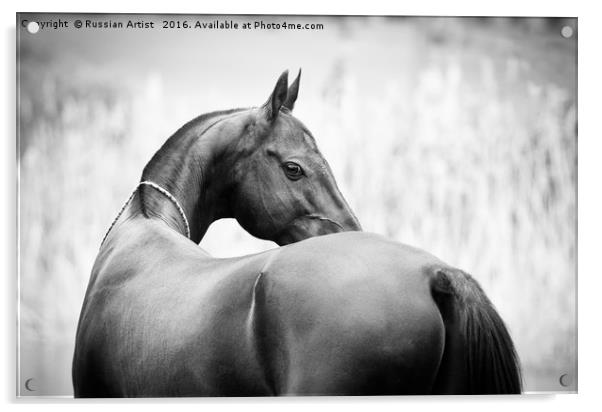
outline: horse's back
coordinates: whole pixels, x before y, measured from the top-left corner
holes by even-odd
[[[331,394],[424,393],[432,386],[443,349],[443,323],[430,292],[429,280],[432,266],[442,265],[435,258],[421,251],[366,233],[342,233],[314,238],[261,254],[232,259],[212,259],[198,252],[198,247],[190,242],[182,243],[169,236],[154,240],[147,234],[143,245],[128,246],[136,236],[114,249],[120,251],[113,256],[100,254],[92,278],[80,320],[74,363],[74,383],[77,396],[221,396],[285,394]]]
[[[444,264],[424,252],[367,233],[343,233],[310,239],[281,249],[266,268],[256,287],[255,325],[259,348],[265,368],[272,377],[273,392],[281,394],[383,394],[426,393],[432,388],[442,354],[444,342],[444,325],[430,290],[432,268]]]

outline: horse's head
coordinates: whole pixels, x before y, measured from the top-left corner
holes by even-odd
[[[298,93],[300,73],[289,89],[286,71],[279,78],[271,95],[265,104],[253,110],[245,123],[243,135],[239,138],[234,150],[230,152],[233,178],[230,195],[230,212],[249,233],[260,238],[272,240],[281,245],[320,235],[338,232],[361,230],[360,224],[338,188],[330,167],[320,152],[311,133],[299,120],[292,116],[292,110]]]

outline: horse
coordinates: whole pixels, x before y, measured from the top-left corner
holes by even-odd
[[[72,373],[75,397],[162,397],[207,396],[451,394],[521,393],[519,360],[505,324],[477,282],[465,272],[448,265],[427,252],[364,231],[339,189],[329,166],[318,149],[313,135],[292,113],[298,94],[301,72],[288,88],[288,72],[282,74],[264,105],[209,113],[195,118],[174,133],[145,166],[138,185],[105,235],[93,267],[78,323]],[[198,245],[212,221],[232,217],[251,235],[276,242],[280,246],[264,252],[235,258],[213,258]]]

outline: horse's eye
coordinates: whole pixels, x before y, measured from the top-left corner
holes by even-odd
[[[297,164],[293,162],[286,162],[283,164],[283,168],[287,177],[292,180],[296,180],[300,179],[303,175],[303,170],[300,165]]]

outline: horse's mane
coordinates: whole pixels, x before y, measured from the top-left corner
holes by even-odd
[[[185,154],[191,142],[182,141],[182,137],[186,135],[194,127],[198,127],[218,117],[248,110],[248,108],[234,108],[236,109],[220,110],[206,113],[196,117],[186,123],[174,132],[165,142],[162,146],[155,154],[144,168],[142,176],[143,180],[151,174],[155,165],[159,164],[163,167],[167,164],[175,168],[182,167],[183,162],[175,162],[176,159],[166,159],[167,153],[176,145],[180,146],[180,153]]]
[[[236,109],[220,110],[206,113],[196,117],[186,123],[174,132],[154,155],[144,168],[142,174],[141,181],[150,180],[163,186],[169,191],[173,191],[173,185],[177,183],[173,181],[169,177],[179,175],[186,166],[186,158],[191,146],[210,127],[202,127],[206,124],[217,118],[244,111],[250,108],[234,108]],[[144,196],[144,190],[140,190],[140,197],[143,215],[146,214],[146,204]],[[196,136],[188,132],[192,129],[199,128],[200,126],[203,130],[200,135]],[[156,173],[159,167],[161,170],[161,174]]]
[[[232,109],[220,110],[202,114],[194,118],[186,123],[177,130],[172,136],[173,137],[181,134],[186,132],[194,126],[200,125],[216,117],[227,115],[251,109],[247,107],[248,108],[236,108]]]

